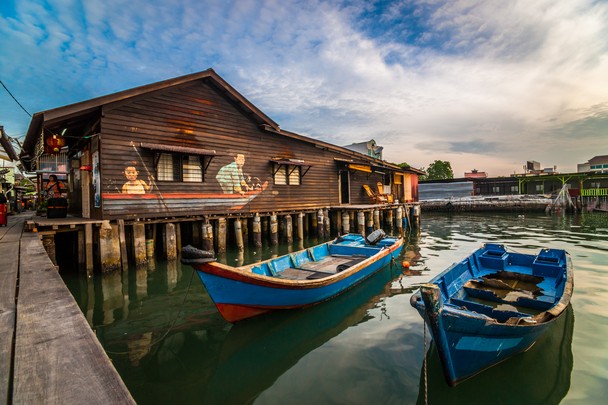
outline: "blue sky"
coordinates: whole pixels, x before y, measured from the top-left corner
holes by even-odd
[[[384,159],[395,163],[406,162],[416,167],[426,167],[436,159],[450,161],[457,177],[474,168],[496,176],[520,172],[526,160],[538,160],[543,168],[556,165],[560,172],[576,172],[576,164],[608,152],[608,2],[603,0],[465,1],[455,0],[361,1],[135,0],[1,0],[0,5],[0,79],[31,114],[145,84],[212,68],[284,129],[341,145],[374,139],[384,148]],[[11,137],[24,136],[31,118],[0,87],[0,123]]]

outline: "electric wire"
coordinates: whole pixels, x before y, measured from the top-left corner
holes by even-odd
[[[17,99],[6,86],[2,81],[1,79],[0,82],[0,83],[2,86],[13,99],[21,108],[28,116],[33,117]]]

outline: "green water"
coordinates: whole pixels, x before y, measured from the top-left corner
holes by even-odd
[[[155,262],[143,269],[86,279],[68,274],[64,277],[83,311],[136,401],[142,404],[373,404],[453,403],[458,404],[543,404],[564,403],[605,404],[608,393],[608,215],[600,213],[574,216],[557,216],[529,214],[423,215],[419,233],[410,236],[398,263],[384,268],[372,278],[338,298],[312,308],[268,315],[231,325],[220,317],[201,284],[190,268],[176,263]],[[535,253],[540,247],[564,248],[572,255],[575,268],[575,290],[570,311],[529,351],[492,368],[454,388],[450,388],[444,383],[437,354],[427,333],[425,342],[422,320],[409,304],[410,296],[417,286],[476,249],[484,241],[504,243],[515,251]],[[246,253],[242,259],[233,254],[226,257],[227,262],[253,261],[273,253],[283,253],[298,247],[280,246],[276,252],[266,250]],[[400,265],[404,259],[412,264],[407,271]]]

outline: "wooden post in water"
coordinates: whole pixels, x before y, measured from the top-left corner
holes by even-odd
[[[358,213],[357,211],[357,232],[364,236],[365,236],[365,215],[363,211],[359,211]]]
[[[120,218],[117,222],[118,226],[118,231],[120,248],[121,262],[121,266],[123,271],[128,271],[128,265],[127,244],[126,237],[124,220]]]
[[[248,246],[249,242],[249,224],[250,220],[249,218],[245,218],[241,220],[243,244],[244,246]]]
[[[380,211],[377,209],[375,209],[373,213],[373,216],[374,230],[380,229],[381,225],[380,224]]]
[[[393,209],[389,209],[385,211],[386,215],[386,221],[389,229],[395,228],[394,227],[394,220]]]
[[[211,223],[204,223],[201,227],[201,231],[202,241],[201,245],[203,250],[209,251],[213,251],[214,249],[213,236],[213,228]]]
[[[234,221],[235,242],[238,250],[240,252],[244,251],[243,235],[242,230],[242,226],[241,219],[237,217]]]
[[[301,212],[297,214],[297,223],[296,227],[297,227],[296,239],[299,241],[303,241],[304,237],[304,220],[305,214]]]
[[[303,215],[302,222],[303,220],[303,232],[306,236],[310,235],[309,230],[309,219],[307,214],[306,213],[302,213]]]
[[[225,253],[226,251],[227,237],[227,228],[226,219],[224,218],[219,218],[218,221],[218,236],[217,240],[218,248],[218,253]]]
[[[277,246],[278,244],[278,228],[277,215],[273,213],[270,217],[270,242],[271,246]]]
[[[317,235],[319,239],[323,239],[324,237],[324,218],[323,211],[324,210],[320,209],[317,212]]]
[[[371,211],[367,211],[366,213],[365,211],[366,223],[366,234],[373,232],[373,212]]]
[[[342,216],[342,234],[348,234],[350,231],[350,216],[348,211],[342,211],[341,218]]]
[[[86,268],[87,276],[93,276],[94,265],[93,244],[93,228],[91,223],[85,223],[85,246]]]
[[[145,225],[140,222],[133,224],[133,239],[131,248],[133,253],[134,258],[136,267],[142,266],[142,265],[147,263],[146,244],[145,229]]]
[[[260,217],[257,213],[253,219],[252,226],[253,242],[253,247],[258,248],[262,247],[262,232],[261,219]]]
[[[285,239],[288,243],[292,243],[293,241],[293,227],[292,218],[289,214],[284,217],[285,225]]]
[[[101,272],[107,272],[119,269],[121,265],[120,250],[120,245],[118,235],[118,227],[116,224],[112,224],[108,221],[103,221],[99,231],[99,245],[101,264]]]
[[[323,210],[324,216],[324,223],[325,231],[324,233],[326,238],[330,238],[331,236],[331,222],[328,208]]]
[[[402,206],[398,206],[396,210],[396,225],[398,232],[399,235],[403,236],[403,211]]]
[[[312,213],[310,216],[311,224],[312,230],[311,228],[311,233],[315,232],[313,233],[318,236],[318,213]]]
[[[175,260],[177,257],[177,242],[176,229],[175,224],[171,223],[166,223],[163,227],[163,247],[166,259],[169,260]]]

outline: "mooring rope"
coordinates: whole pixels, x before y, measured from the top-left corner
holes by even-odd
[[[171,325],[165,333],[157,340],[150,343],[150,347],[152,347],[160,342],[166,338],[168,334],[172,331],[180,316],[185,304],[190,288],[192,284],[196,270],[192,269],[190,280],[183,300],[179,310]],[[127,355],[131,352],[128,351],[122,352],[116,352],[105,350],[107,354],[120,355]]]

